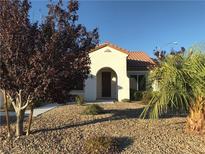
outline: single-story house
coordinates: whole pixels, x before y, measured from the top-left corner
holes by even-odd
[[[89,54],[91,62],[90,69],[90,73],[87,79],[85,80],[83,89],[79,90],[75,90],[71,91],[71,94],[83,95],[86,101],[93,101],[106,99],[116,100],[120,101],[124,99],[130,99],[130,89],[134,89],[140,91],[146,90],[147,80],[148,73],[151,67],[155,64],[153,60],[144,52],[139,51],[133,52],[127,50],[119,47],[108,42],[99,45],[93,50]]]

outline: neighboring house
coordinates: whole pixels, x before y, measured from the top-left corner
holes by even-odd
[[[130,89],[134,89],[137,90],[142,91],[146,90],[147,77],[150,67],[154,66],[154,63],[150,57],[144,52],[132,52],[128,51],[110,43],[105,43],[98,46],[93,50],[89,54],[91,62],[90,69],[90,73],[89,77],[85,81],[83,90],[77,90],[71,91],[71,94],[76,94],[83,95],[86,101],[93,101],[98,100],[109,99],[121,101],[123,99],[130,99]]]

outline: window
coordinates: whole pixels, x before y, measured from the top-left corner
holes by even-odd
[[[146,79],[145,75],[139,75],[138,78],[138,90],[141,91],[145,91],[146,89]]]
[[[144,75],[131,75],[130,78],[130,88],[136,90],[141,91],[145,91],[146,89],[146,76]]]
[[[77,82],[74,86],[73,89],[74,90],[83,90],[84,88],[84,82],[82,81]]]

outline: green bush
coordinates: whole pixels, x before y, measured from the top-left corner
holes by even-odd
[[[96,104],[91,104],[93,105],[88,105],[85,109],[83,113],[85,114],[92,115],[102,114],[104,111],[104,109],[98,105]]]
[[[133,89],[130,89],[130,99],[133,101],[141,101],[143,97],[143,92],[142,91],[138,91]]]
[[[76,96],[75,99],[75,103],[79,105],[83,105],[84,103],[84,97],[82,96]]]
[[[120,149],[119,151],[119,145],[117,139],[113,137],[105,136],[97,136],[89,138],[85,141],[84,147],[85,153],[92,154],[110,154],[119,153]]]

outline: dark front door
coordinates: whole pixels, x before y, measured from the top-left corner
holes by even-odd
[[[111,72],[102,72],[102,97],[111,97]]]

